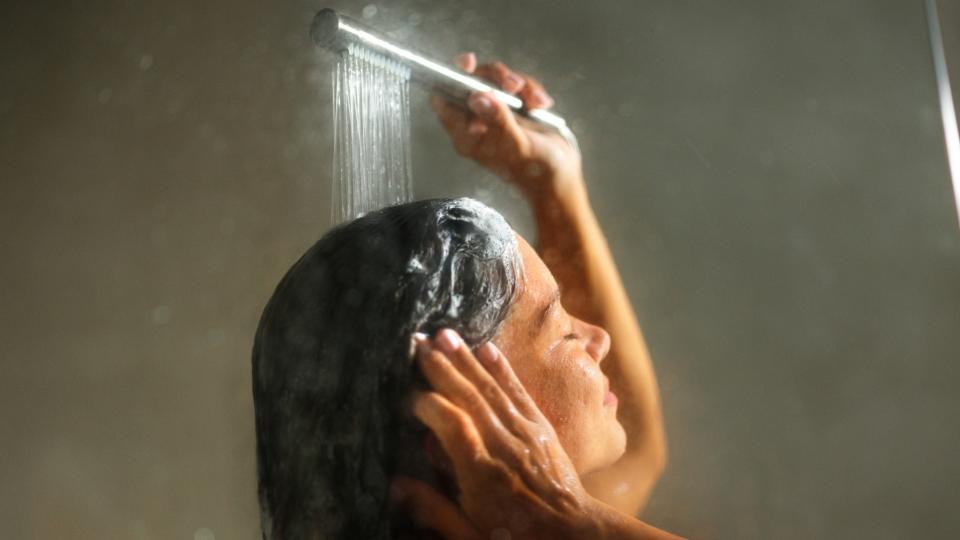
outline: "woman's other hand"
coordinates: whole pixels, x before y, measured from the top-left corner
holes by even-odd
[[[529,198],[535,201],[584,192],[580,155],[561,135],[551,131],[542,131],[532,126],[530,122],[515,115],[509,107],[488,93],[477,92],[470,96],[467,102],[469,110],[465,110],[438,96],[431,97],[431,105],[450,137],[456,151],[463,156],[473,159],[499,176],[514,184]],[[499,62],[478,65],[474,53],[465,53],[457,57],[456,64],[466,72],[490,81],[505,92],[519,97],[528,109],[546,109],[553,105],[553,100],[546,92],[542,84],[532,77],[516,72]]]
[[[435,391],[417,394],[414,404],[415,415],[436,435],[452,464],[460,491],[459,506],[464,514],[458,516],[453,504],[444,504],[440,495],[414,480],[400,479],[394,483],[394,499],[420,499],[406,502],[417,522],[440,532],[448,538],[511,538],[515,540],[538,538],[594,538],[592,519],[600,504],[588,495],[552,427],[520,383],[507,360],[492,343],[483,344],[474,354],[453,330],[441,330],[432,344],[427,338],[418,339],[418,364]],[[429,505],[438,510],[432,513],[419,510]]]

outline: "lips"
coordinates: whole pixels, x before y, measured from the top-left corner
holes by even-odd
[[[604,406],[615,406],[618,402],[618,397],[613,392],[609,390],[609,379],[604,376],[604,400],[603,402]]]

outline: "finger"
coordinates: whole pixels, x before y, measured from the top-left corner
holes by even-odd
[[[476,389],[497,416],[502,424],[508,426],[516,436],[522,433],[519,421],[522,417],[518,409],[495,378],[485,369],[456,332],[450,329],[442,329],[437,333],[436,342],[441,351],[450,359],[451,363]]]
[[[435,531],[447,540],[478,540],[482,537],[461,511],[459,507],[425,483],[411,478],[399,476],[391,481],[390,492],[391,504],[398,509],[408,512],[414,524],[423,529]]]
[[[478,348],[476,356],[482,366],[496,382],[508,398],[525,418],[534,421],[539,421],[544,418],[540,410],[516,375],[509,361],[493,343],[488,341]]]
[[[436,392],[420,392],[414,396],[414,415],[436,435],[445,451],[453,463],[456,476],[461,479],[461,474],[469,474],[470,468],[488,455],[476,426],[467,413]]]
[[[554,106],[554,100],[546,91],[543,85],[537,80],[527,75],[523,75],[526,83],[518,96],[523,100],[525,106],[529,109],[546,109]]]
[[[477,117],[473,117],[468,121],[467,128],[467,133],[474,137],[481,137],[488,132],[488,128],[486,124],[481,119]]]
[[[527,144],[527,140],[515,116],[508,106],[494,97],[492,93],[477,92],[472,94],[468,99],[468,107],[488,126],[488,130],[494,131],[500,137],[506,137],[511,144],[522,145]]]
[[[429,99],[431,107],[446,130],[453,136],[465,132],[468,121],[470,117],[469,113],[455,106],[441,96],[433,95]]]
[[[488,129],[485,123],[474,115],[452,104],[442,97],[434,95],[430,99],[430,104],[451,140],[456,151],[460,154],[466,156],[472,156],[482,136],[486,133]]]
[[[472,52],[464,52],[454,58],[454,63],[464,71],[468,73],[473,73],[477,66],[477,62],[475,54]]]
[[[511,94],[515,94],[525,87],[526,81],[522,76],[508,68],[503,62],[494,62],[485,64],[476,67],[474,74],[495,84],[506,92]]]
[[[418,364],[433,388],[456,406],[461,408],[471,415],[486,444],[492,444],[500,448],[504,443],[512,442],[507,436],[508,434],[500,418],[472,381],[458,368],[454,366],[451,359],[442,351],[432,348],[427,341],[421,341],[418,347]]]

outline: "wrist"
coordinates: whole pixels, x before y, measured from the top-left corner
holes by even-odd
[[[621,512],[611,506],[593,498],[586,520],[579,533],[583,535],[577,538],[588,538],[599,540],[683,540],[682,538],[647,524],[636,518]]]
[[[591,498],[590,502],[585,508],[584,514],[581,518],[581,522],[577,526],[577,538],[587,538],[599,540],[612,540],[618,536],[614,533],[618,528],[618,524],[621,520],[614,509],[597,499]]]
[[[574,173],[560,173],[531,182],[520,184],[521,191],[538,221],[549,216],[568,215],[590,209],[590,205],[586,185],[582,175],[578,171]]]

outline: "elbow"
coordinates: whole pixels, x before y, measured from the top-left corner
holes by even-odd
[[[659,430],[644,438],[628,449],[623,459],[624,463],[629,462],[633,464],[633,470],[641,474],[644,479],[644,483],[652,488],[664,473],[668,464],[668,446],[663,432]]]
[[[655,469],[655,481],[659,480],[666,470],[668,463],[668,458],[665,450],[656,461],[654,465]]]
[[[663,450],[655,453],[650,460],[651,472],[653,483],[658,481],[665,471],[668,463],[668,459],[665,447]]]
[[[666,444],[654,444],[647,447],[644,452],[636,457],[640,460],[635,462],[642,469],[642,474],[637,478],[641,480],[637,485],[636,498],[621,508],[630,515],[637,515],[644,509],[648,498],[665,471],[668,463]]]

